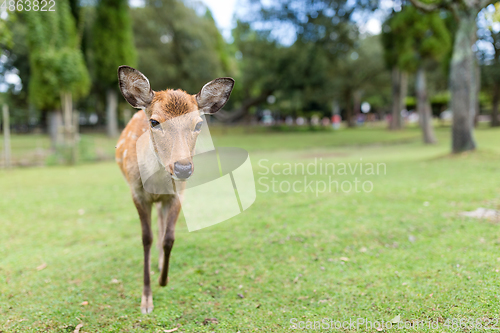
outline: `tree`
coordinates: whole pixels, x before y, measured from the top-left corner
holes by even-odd
[[[92,30],[92,52],[90,56],[93,69],[94,80],[97,86],[106,92],[106,111],[107,135],[113,137],[118,135],[117,109],[118,101],[118,91],[117,68],[121,65],[128,65],[132,67],[136,67],[136,52],[133,40],[133,35],[130,14],[127,0],[99,0],[96,9],[96,15]]]
[[[491,31],[491,37],[494,50],[493,58],[489,64],[484,65],[481,76],[484,87],[491,92],[492,100],[491,127],[499,127],[500,125],[499,113],[500,97],[500,32]]]
[[[422,129],[424,143],[431,144],[436,142],[432,124],[432,117],[427,88],[426,72],[429,67],[435,65],[444,59],[448,54],[451,44],[451,38],[445,23],[444,19],[441,18],[439,13],[422,14],[412,6],[406,6],[399,12],[393,13],[392,17],[387,20],[384,27],[384,38],[386,50],[386,59],[393,63],[391,65],[400,68],[404,71],[412,73],[416,73],[416,81],[415,85],[417,100],[417,108],[420,118],[420,122]]]
[[[476,35],[477,29],[476,22],[476,18],[479,12],[487,6],[495,2],[494,0],[462,0],[458,1],[444,0],[436,0],[428,3],[420,0],[409,0],[418,8],[427,12],[432,12],[441,9],[446,9],[451,11],[458,22],[458,28],[455,35],[453,52],[450,73],[450,85],[452,96],[451,103],[451,107],[453,114],[452,137],[452,148],[453,154],[476,149],[476,144],[473,134],[475,112],[478,102],[478,70],[474,54],[473,47],[476,41]]]
[[[494,51],[492,55],[488,52],[483,52],[480,57],[480,60],[482,64],[481,79],[481,88],[491,94],[492,98],[491,127],[499,127],[500,125],[499,113],[500,97],[500,31],[494,27],[500,22],[500,3],[496,3],[494,7],[494,11],[485,12],[485,25],[478,32],[479,38],[484,42],[489,42]]]
[[[37,11],[28,11],[24,13],[28,29],[26,34],[29,53],[31,75],[29,82],[29,99],[38,109],[49,110],[58,113],[57,108],[62,107],[64,111],[64,119],[67,131],[72,125],[72,100],[83,97],[89,92],[90,80],[80,47],[80,41],[76,32],[74,20],[70,12],[70,8],[67,0],[57,2],[57,10],[50,15]]]
[[[146,2],[144,7],[134,8],[131,12],[134,23],[134,37],[137,49],[138,59],[138,67],[149,79],[153,89],[180,88],[192,93],[198,92],[201,86],[217,77],[234,75],[235,68],[228,56],[226,44],[216,26],[210,12],[206,11],[205,15],[198,15],[195,10],[186,6],[181,0],[155,0]]]
[[[375,87],[379,88],[378,95],[382,87],[386,86],[385,82],[387,81],[386,72],[383,61],[383,52],[380,40],[380,36],[370,36],[362,39],[357,43],[358,45],[352,49],[351,54],[338,60],[332,70],[331,76],[334,84],[334,90],[339,94],[335,94],[338,100],[342,101],[345,109],[345,119],[348,127],[356,127],[356,117],[360,113],[361,99],[364,94]]]
[[[270,94],[275,94],[291,108],[319,108],[328,110],[336,93],[335,66],[338,59],[350,55],[359,38],[358,26],[353,22],[353,13],[357,10],[373,9],[378,1],[366,0],[351,1],[337,0],[309,0],[298,2],[292,0],[276,1],[247,0],[253,10],[245,13],[245,17],[240,17],[240,21],[233,33],[238,58],[240,80],[237,82],[243,82],[245,91],[235,91],[241,102],[233,112],[218,111],[218,117],[233,120],[243,117],[252,106],[262,104]]]

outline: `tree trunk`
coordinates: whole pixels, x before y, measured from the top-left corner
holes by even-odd
[[[56,149],[58,146],[62,144],[62,131],[63,125],[61,112],[57,110],[53,111],[49,111],[47,119],[48,119],[48,131],[50,136],[52,149]]]
[[[353,114],[353,110],[352,101],[353,97],[351,91],[347,90],[344,95],[346,112],[346,122],[348,127],[351,128],[355,127],[355,122]]]
[[[473,136],[474,118],[477,100],[477,90],[475,58],[472,48],[476,40],[476,20],[477,12],[472,9],[468,13],[464,13],[460,18],[458,30],[456,34],[451,66],[450,80],[451,98],[451,107],[453,114],[452,137],[452,148],[453,154],[476,149],[476,144]]]
[[[11,166],[11,155],[10,126],[10,122],[9,109],[7,104],[4,104],[2,109],[3,119],[3,125],[4,147],[4,167],[6,168],[10,168]]]
[[[362,92],[358,90],[359,91],[355,91],[353,95],[354,111],[353,113],[354,117],[354,123],[356,124],[358,120],[358,118],[361,112],[361,104]]]
[[[432,144],[436,143],[436,140],[432,123],[431,105],[430,104],[428,98],[426,83],[426,77],[425,70],[422,66],[417,70],[416,81],[417,109],[419,115],[421,128],[422,128],[423,140],[425,144]]]
[[[108,89],[106,95],[107,102],[106,109],[106,115],[107,135],[110,137],[114,137],[118,136],[117,108],[118,98],[117,93],[115,89]]]
[[[498,108],[499,110],[500,96],[500,84],[499,82],[495,82],[494,86],[493,97],[493,103],[491,119],[491,127],[499,127],[500,125],[500,121],[498,117],[499,115]]]
[[[74,123],[74,116],[72,98],[72,92],[62,92],[61,95],[61,103],[63,116],[64,128],[64,145],[70,152],[67,163],[71,164],[76,164],[76,141]]]
[[[405,101],[407,93],[408,79],[408,74],[400,70],[395,66],[392,70],[392,117],[390,125],[390,130],[398,130],[403,127],[403,123],[401,115],[401,111],[405,108]]]

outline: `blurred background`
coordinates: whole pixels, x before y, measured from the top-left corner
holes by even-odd
[[[499,56],[500,52],[500,5],[492,1],[479,2],[468,8],[444,1],[364,0],[233,0],[229,1],[161,0],[59,0],[50,12],[28,10],[28,2],[5,2],[0,18],[0,102],[3,107],[2,130],[10,129],[10,136],[2,146],[1,166],[46,165],[112,159],[114,147],[113,142],[135,111],[120,96],[117,86],[116,68],[125,64],[137,68],[149,78],[153,89],[180,88],[195,95],[206,82],[221,76],[232,76],[237,82],[229,104],[212,119],[214,134],[267,132],[355,130],[364,127],[399,131],[404,128],[421,128],[423,143],[436,144],[435,128],[453,128],[452,151],[459,152],[476,148],[472,128],[479,126],[499,126],[498,107],[500,96]]]
[[[498,330],[500,254],[500,144],[500,2],[489,0],[129,0],[58,0],[54,1],[0,0],[0,331],[109,332],[280,332],[293,331],[290,320],[367,318],[371,320],[448,323],[448,330],[478,331],[486,327]],[[113,158],[118,135],[135,112],[118,91],[117,69],[121,64],[135,67],[148,77],[154,90],[180,88],[193,95],[214,78],[231,76],[237,82],[228,104],[208,120],[215,146],[241,147],[250,152],[257,194],[256,202],[243,213],[209,228],[189,233],[182,213],[178,221],[167,289],[154,284],[155,310],[150,316],[142,316],[139,309],[143,259],[139,220],[127,186]],[[220,204],[216,198],[207,198],[209,204]],[[152,262],[157,262],[158,251],[153,251]]]

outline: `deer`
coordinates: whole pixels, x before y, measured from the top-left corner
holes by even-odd
[[[122,132],[117,143],[115,157],[123,175],[130,188],[133,202],[137,210],[141,225],[144,260],[143,275],[143,289],[140,308],[143,314],[151,313],[154,309],[150,275],[151,273],[150,252],[153,241],[151,224],[152,206],[156,205],[158,216],[159,282],[162,287],[167,286],[170,255],[175,241],[175,227],[180,213],[183,197],[182,193],[183,185],[192,175],[194,171],[192,158],[196,144],[196,140],[203,122],[201,115],[215,113],[223,107],[229,99],[234,85],[234,79],[227,77],[218,78],[205,84],[195,96],[181,90],[168,89],[160,91],[153,91],[146,76],[139,71],[129,66],[119,66],[118,71],[119,88],[126,101],[134,108],[140,109],[131,119]],[[171,177],[181,184],[175,193],[163,194],[154,194],[146,191],[141,180],[136,148],[137,139],[144,134],[148,135],[149,130],[149,141],[153,151],[152,158],[157,158],[160,164]],[[154,139],[152,133],[154,128],[167,121],[173,121],[176,129],[162,140]],[[158,151],[169,150],[169,158],[164,158]]]

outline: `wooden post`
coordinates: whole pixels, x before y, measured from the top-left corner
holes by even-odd
[[[10,134],[9,112],[8,104],[4,104],[3,107],[3,122],[4,144],[4,155],[5,167],[10,169],[11,165],[11,155]]]
[[[73,124],[72,128],[73,132],[72,131],[73,137],[72,136],[73,145],[72,150],[73,160],[75,164],[78,160],[79,144],[80,139],[79,132],[79,112],[75,110],[74,112],[73,110]]]

